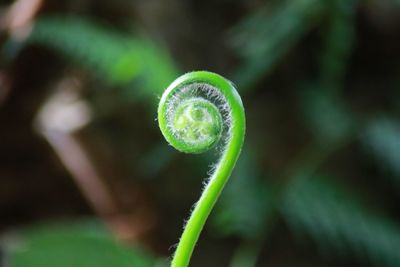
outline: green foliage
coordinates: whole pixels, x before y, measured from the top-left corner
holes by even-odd
[[[146,253],[139,249],[129,248],[120,244],[111,237],[99,224],[90,222],[82,222],[78,223],[57,225],[44,225],[31,228],[22,232],[17,235],[10,235],[7,245],[7,255],[6,259],[10,267],[70,267],[74,266],[85,267],[108,267],[112,266],[125,267],[153,267],[157,265],[156,260]]]
[[[324,38],[324,46],[321,54],[320,67],[320,75],[321,83],[325,88],[325,90],[338,90],[342,85],[349,57],[350,57],[355,39],[355,9],[357,6],[358,1],[352,0],[328,0],[327,25],[324,25],[322,34]]]
[[[363,142],[367,149],[370,153],[377,161],[382,168],[389,170],[397,180],[397,182],[400,182],[399,177],[400,179],[400,122],[397,120],[382,116],[370,121],[366,128],[365,132],[363,136]]]
[[[380,215],[376,215],[366,210],[350,193],[345,191],[335,184],[324,179],[317,179],[317,177],[304,177],[298,179],[289,186],[286,193],[282,208],[283,214],[288,224],[295,233],[300,234],[305,233],[311,237],[317,244],[324,254],[330,254],[334,252],[342,256],[347,256],[354,257],[363,264],[368,263],[378,266],[399,266],[400,262],[400,256],[398,252],[400,245],[400,228],[394,223]]]
[[[329,143],[338,141],[343,139],[352,133],[355,127],[356,119],[350,110],[341,100],[338,95],[333,92],[324,90],[322,87],[315,86],[315,88],[304,90],[301,97],[303,110],[304,114],[305,124],[310,130],[310,131],[314,136],[315,141],[319,143]]]
[[[51,48],[63,55],[73,63],[83,67],[111,85],[128,86],[134,81],[138,82],[135,91],[130,93],[137,98],[144,98],[149,101],[153,101],[154,95],[160,95],[165,87],[176,77],[177,69],[167,52],[162,47],[158,46],[147,38],[142,36],[134,37],[130,34],[119,32],[113,29],[80,17],[66,17],[64,18],[55,16],[51,17],[41,18],[36,24],[33,31],[30,36],[29,42],[39,43]]]
[[[296,1],[286,0],[284,1],[278,1],[273,7],[269,2],[263,7],[244,18],[232,31],[231,43],[238,55],[242,58],[243,62],[241,66],[236,70],[235,81],[242,87],[247,88],[251,86],[262,77],[271,72],[274,66],[294,45],[298,43],[301,39],[319,20],[325,10],[325,1],[313,0],[298,0]]]
[[[370,264],[377,266],[399,266],[399,223],[359,203],[357,186],[371,189],[371,180],[387,177],[373,177],[374,173],[361,182],[345,183],[349,191],[326,179],[312,176],[322,170],[335,173],[345,173],[352,179],[366,174],[361,168],[370,163],[386,171],[381,176],[400,177],[400,125],[393,104],[398,96],[397,62],[387,63],[397,50],[395,30],[398,13],[395,9],[397,0],[378,1],[334,0],[270,0],[233,4],[228,8],[231,18],[218,18],[222,21],[240,21],[235,25],[219,25],[219,20],[206,18],[215,28],[210,31],[228,37],[228,43],[239,60],[235,61],[230,54],[216,51],[213,45],[196,47],[209,29],[202,29],[205,16],[198,16],[201,8],[189,9],[194,3],[176,4],[173,24],[152,29],[156,36],[168,36],[169,44],[189,69],[199,64],[187,56],[189,51],[199,56],[216,55],[216,62],[228,62],[234,74],[232,80],[238,84],[248,108],[250,137],[258,140],[251,140],[241,156],[213,214],[211,237],[219,238],[233,235],[239,244],[234,249],[231,264],[236,267],[263,265],[258,259],[270,254],[263,251],[282,216],[296,235],[313,239],[317,248],[324,255],[337,255],[358,260],[359,266]],[[117,97],[110,97],[115,91],[95,90],[94,114],[102,121],[101,112],[110,114],[107,123],[95,121],[102,126],[93,130],[93,135],[101,136],[106,132],[118,162],[127,162],[130,176],[154,187],[150,199],[161,202],[160,226],[168,233],[171,221],[181,221],[182,213],[178,214],[178,207],[184,207],[182,196],[191,197],[192,188],[183,187],[177,178],[171,183],[167,178],[182,173],[196,178],[205,162],[201,161],[190,164],[182,163],[177,153],[156,138],[143,125],[154,124],[154,120],[143,120],[135,111],[154,107],[146,103],[153,103],[163,90],[180,72],[163,46],[145,35],[118,30],[86,18],[54,16],[39,18],[26,44],[34,43],[50,48],[64,58],[72,69],[92,74],[99,88],[124,88],[136,105]],[[84,228],[82,232],[59,241],[46,237],[45,255],[60,255],[64,251],[73,258],[86,258],[89,265],[94,251],[84,252],[86,245],[97,249],[108,258],[101,261],[111,266],[127,266],[124,259],[139,265],[154,264],[152,258],[135,251],[115,252],[124,262],[113,263],[114,258],[105,252],[119,250],[121,246],[108,239],[111,250],[101,246],[97,237],[93,241],[92,228]],[[202,103],[192,109],[190,100],[179,112],[187,116],[181,121],[179,116],[166,126],[178,126],[180,132],[169,134],[174,138],[186,133],[186,146],[197,137],[215,136],[215,140],[207,141],[203,149],[213,146],[221,136],[221,126],[192,121],[203,109],[212,114],[209,118],[217,118],[215,106],[207,107]],[[18,266],[44,265],[36,259],[43,260],[42,243],[28,235],[16,243],[12,258],[22,262]],[[13,59],[18,49],[18,44],[10,42],[2,47],[2,53],[8,54],[7,62]],[[153,21],[153,4],[148,5],[143,16]],[[221,146],[199,159],[215,157],[223,150]],[[160,1],[156,6],[166,10],[174,10],[175,6]],[[254,9],[245,14],[235,14],[236,6]],[[205,68],[216,68],[209,59],[204,58]],[[49,266],[57,266],[60,257],[49,260]],[[382,61],[375,59],[374,51],[381,52]],[[187,27],[176,29],[178,23],[188,23]],[[397,196],[378,196],[388,201]],[[349,156],[358,155],[356,161],[348,160]],[[174,194],[175,203],[170,201],[168,194]],[[298,257],[293,255],[292,264],[297,264]],[[266,80],[274,70],[278,75]],[[388,73],[386,64],[396,70]],[[157,240],[169,245],[172,240]],[[223,125],[222,142],[227,131]],[[193,29],[193,38],[185,32]],[[358,150],[358,145],[364,145],[366,150]],[[26,251],[20,244],[33,248]],[[200,260],[198,266],[209,266]],[[379,113],[374,111],[375,105],[379,105]],[[252,92],[244,90],[251,88],[259,89]],[[384,191],[387,184],[379,183]],[[175,16],[183,11],[185,16]],[[384,214],[389,207],[382,207]],[[378,197],[371,193],[367,197]],[[311,174],[304,176],[304,170]]]

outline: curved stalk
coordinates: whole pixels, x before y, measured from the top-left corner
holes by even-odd
[[[188,153],[200,153],[214,147],[220,140],[222,144],[221,155],[208,182],[187,223],[171,263],[171,267],[184,267],[188,266],[192,253],[206,220],[229,178],[239,156],[244,139],[245,131],[245,115],[242,101],[233,84],[221,76],[214,73],[203,71],[186,73],[173,82],[166,90],[161,98],[158,110],[158,117],[160,129],[168,142],[178,150]]]

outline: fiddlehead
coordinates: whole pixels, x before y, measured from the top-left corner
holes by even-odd
[[[188,266],[193,250],[205,222],[231,173],[239,155],[244,140],[245,128],[245,119],[244,110],[241,99],[232,83],[221,76],[210,72],[199,71],[185,74],[177,79],[167,88],[162,97],[158,109],[158,117],[160,129],[168,142],[178,150],[187,153],[199,153],[207,151],[221,141],[223,149],[219,160],[208,182],[186,225],[171,264],[174,267],[184,267]]]

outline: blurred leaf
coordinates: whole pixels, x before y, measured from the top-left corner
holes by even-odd
[[[33,31],[30,36],[29,41],[39,43],[54,49],[76,64],[80,65],[93,72],[99,77],[111,85],[131,85],[132,80],[138,82],[132,95],[136,97],[143,97],[154,102],[157,100],[156,96],[161,94],[167,85],[176,78],[178,72],[177,68],[167,52],[161,47],[157,46],[151,41],[143,36],[139,37],[135,37],[103,26],[95,22],[77,17],[47,17],[39,20],[36,24]]]
[[[237,53],[243,60],[242,66],[236,72],[235,79],[240,87],[249,88],[258,80],[265,75],[269,73],[280,58],[292,48],[318,21],[325,10],[325,5],[326,1],[314,0],[286,0],[282,1],[277,1],[275,7],[268,3],[263,7],[250,14],[240,22],[232,31],[231,44]]]
[[[321,57],[321,65],[320,69],[321,73],[321,82],[326,89],[334,90],[342,87],[343,79],[350,54],[352,50],[355,37],[355,23],[354,19],[357,0],[327,0],[328,7],[328,20],[327,27],[323,27],[324,45]]]
[[[325,254],[335,253],[354,257],[362,263],[370,263],[376,266],[400,266],[400,255],[397,250],[400,246],[400,230],[399,226],[382,217],[370,213],[356,200],[338,186],[325,180],[309,180],[301,178],[291,184],[288,188],[286,196],[282,208],[283,214],[290,227],[294,232],[299,234],[304,233],[308,234],[317,244]]]
[[[400,183],[400,121],[392,119],[385,117],[381,117],[370,121],[366,128],[365,133],[363,137],[363,142],[368,149],[371,154],[379,161],[381,167],[387,169],[397,177]]]
[[[148,267],[155,266],[156,262],[153,258],[139,249],[127,248],[116,242],[100,225],[92,223],[83,223],[79,224],[75,223],[70,225],[65,224],[61,225],[50,225],[33,228],[23,232],[16,237],[9,236],[6,245],[7,256],[6,259],[10,267],[105,267],[115,266],[122,267]]]
[[[316,88],[309,89],[302,92],[302,104],[305,118],[305,122],[319,143],[327,143],[340,140],[352,132],[355,127],[355,120],[354,116],[348,108],[344,104],[341,99],[336,94],[329,91],[323,90],[323,88],[315,87]]]

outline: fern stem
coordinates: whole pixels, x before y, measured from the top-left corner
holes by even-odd
[[[205,223],[212,209],[223,189],[237,161],[244,140],[245,128],[245,116],[242,101],[233,84],[221,76],[211,72],[199,71],[185,74],[173,82],[164,93],[160,101],[158,112],[159,127],[167,141],[178,150],[188,153],[201,153],[215,146],[220,140],[223,144],[221,156],[208,182],[186,225],[171,264],[172,267],[184,267],[188,266],[194,248]],[[218,116],[215,111],[219,112]]]

